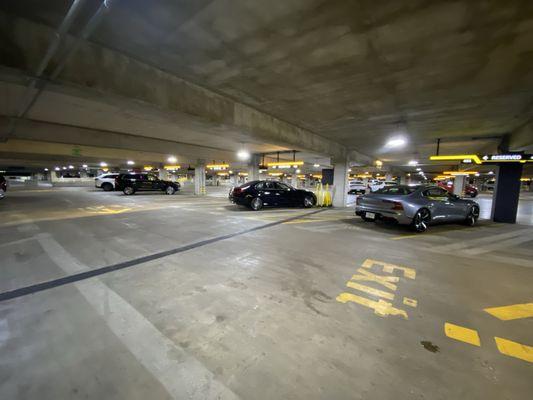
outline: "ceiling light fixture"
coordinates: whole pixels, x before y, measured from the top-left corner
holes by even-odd
[[[177,158],[174,156],[169,156],[167,159],[168,162],[171,163],[175,163],[177,162]]]
[[[106,167],[109,165],[105,162],[100,162],[100,167]]]
[[[403,137],[400,136],[396,137],[395,137],[388,140],[385,146],[388,148],[399,148],[403,147],[407,144],[407,140]]]
[[[251,155],[250,154],[247,150],[243,149],[242,149],[237,152],[237,158],[242,161],[246,161],[246,160],[250,159]]]
[[[82,167],[83,168],[88,168],[88,165],[87,164],[83,164]]]
[[[319,168],[320,166],[320,164],[316,163],[314,164],[313,165],[314,168]]]
[[[128,160],[127,163],[127,165],[133,165],[136,163],[134,161],[130,160]]]
[[[407,163],[409,164],[407,165],[414,166],[418,165],[418,161],[416,160],[411,160]]]

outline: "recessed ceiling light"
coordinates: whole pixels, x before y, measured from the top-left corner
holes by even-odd
[[[83,164],[82,167],[83,168],[88,168],[88,165],[87,164]]]
[[[320,164],[316,163],[312,166],[315,168],[319,168],[320,166]]]
[[[414,160],[410,160],[408,163],[408,165],[413,166],[414,166],[418,165],[418,161]]]
[[[133,165],[136,163],[134,161],[130,160],[128,160],[127,163],[129,165]]]
[[[171,163],[175,163],[177,162],[177,158],[174,156],[169,156],[167,159],[168,162]]]
[[[250,153],[247,151],[243,149],[237,152],[237,158],[240,160],[244,161],[249,159],[250,157]]]
[[[406,145],[407,141],[404,137],[395,137],[390,139],[389,139],[385,146],[388,148],[398,148],[403,147]]]

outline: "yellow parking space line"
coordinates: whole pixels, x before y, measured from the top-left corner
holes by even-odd
[[[456,340],[471,344],[471,345],[480,346],[480,339],[477,331],[475,330],[456,325],[446,322],[444,328],[446,336]]]
[[[376,296],[384,298],[389,300],[393,300],[394,298],[394,294],[377,289],[366,286],[355,282],[349,281],[348,281],[346,285],[351,288],[370,294]]]
[[[533,347],[525,345],[506,339],[498,337],[494,337],[498,349],[502,354],[523,360],[528,362],[533,363]]]
[[[483,310],[497,318],[504,321],[511,320],[533,317],[533,303],[525,303],[523,304],[517,304],[505,306],[488,308]]]

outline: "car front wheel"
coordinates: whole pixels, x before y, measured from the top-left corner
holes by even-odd
[[[315,204],[315,200],[313,196],[307,196],[304,198],[303,205],[306,209],[307,208],[313,207]]]
[[[256,211],[260,210],[263,206],[263,201],[259,198],[255,197],[257,198],[252,199],[251,203],[250,201],[250,206],[252,209],[252,210]]]
[[[412,226],[415,231],[421,233],[426,231],[428,227],[428,225],[431,219],[429,210],[425,209],[422,209],[417,212],[413,218]]]
[[[101,188],[105,191],[112,191],[113,189],[113,185],[110,183],[106,182],[101,185]]]
[[[133,195],[135,193],[135,189],[134,188],[130,186],[126,186],[125,188],[124,186],[123,193],[126,195]]]
[[[175,192],[175,188],[171,186],[169,186],[165,189],[165,193],[168,195],[173,195]]]

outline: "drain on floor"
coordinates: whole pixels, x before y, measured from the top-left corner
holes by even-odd
[[[436,345],[435,345],[428,341],[423,341],[419,342],[424,346],[425,349],[429,351],[434,353],[439,352],[439,347]]]

